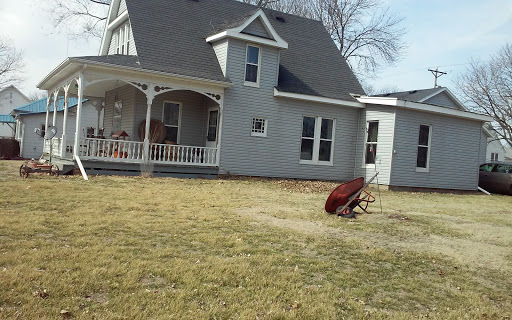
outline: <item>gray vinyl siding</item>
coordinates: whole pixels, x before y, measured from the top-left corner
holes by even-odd
[[[376,172],[379,172],[378,179],[379,184],[388,185],[390,180],[392,158],[395,121],[395,108],[387,106],[378,106],[369,104],[366,109],[361,110],[357,135],[355,167],[355,177],[363,177],[367,180],[374,176]],[[366,130],[368,121],[379,121],[377,142],[376,165],[365,165]]]
[[[21,151],[21,157],[29,159],[33,158],[37,159],[40,158],[43,152],[43,147],[44,143],[43,138],[38,135],[34,132],[34,128],[41,128],[41,125],[45,125],[46,113],[42,113],[38,114],[26,115],[20,117],[24,125],[23,148]],[[97,110],[91,105],[87,103],[83,104],[82,118],[82,128],[92,127],[96,127],[97,123]],[[66,133],[66,140],[70,142],[74,140],[76,124],[76,108],[74,108],[69,111]],[[57,117],[57,137],[61,137],[63,128],[63,112],[58,112]],[[49,124],[52,125],[53,113],[50,113]],[[84,131],[79,134],[82,136]]]
[[[273,38],[266,30],[261,20],[259,18],[255,20],[245,28],[242,32],[243,33],[252,35],[265,38],[273,39]]]
[[[394,149],[396,152],[393,156],[391,179],[391,185],[396,186],[467,190],[476,190],[478,182],[478,166],[482,156],[481,147],[481,122],[403,109],[397,109],[396,120]],[[419,128],[421,124],[432,125],[432,133],[430,151],[429,172],[416,172],[416,168]]]
[[[168,101],[182,104],[181,113],[181,120],[179,129],[180,145],[197,146],[205,146],[206,134],[207,111],[210,99],[203,95],[192,91],[174,91],[159,95],[153,100],[151,112],[151,118],[162,121],[163,119],[163,109],[164,101]],[[146,120],[147,106],[147,100],[145,95],[141,92],[134,88],[136,90],[136,106],[135,113],[134,130],[137,131],[140,123]],[[140,141],[138,133],[134,140]]]
[[[214,43],[213,48],[215,52],[221,68],[224,75],[226,76],[227,61],[228,49],[228,39],[227,39]]]
[[[116,29],[112,34],[110,42],[108,51],[108,55],[112,55],[116,54],[117,46],[117,40],[118,36],[117,31],[119,29]]]
[[[123,13],[123,12],[127,10],[126,0],[121,0],[120,2],[118,11],[117,16],[118,16]]]
[[[134,129],[133,122],[134,124],[135,92],[137,89],[130,85],[125,85],[118,88],[107,92],[105,96],[104,122],[103,124],[105,129],[104,134],[107,138],[111,136],[114,133],[112,129],[113,123],[113,108],[116,101],[116,94],[119,101],[122,101],[121,127],[129,136],[127,140],[138,140],[137,132]]]
[[[262,62],[259,88],[244,86],[246,42],[232,39],[229,43],[228,60],[228,77],[234,85],[225,91],[220,168],[220,172],[242,175],[334,180],[349,180],[353,178],[354,170],[355,139],[359,109],[298,101],[284,98],[274,98],[273,93],[277,75],[278,49],[262,46]],[[303,116],[318,116],[336,119],[333,166],[299,164]],[[252,116],[268,118],[267,137],[251,137]]]
[[[442,92],[429,99],[424,102],[425,103],[451,108],[460,110],[459,106],[455,103],[451,97],[445,92]]]

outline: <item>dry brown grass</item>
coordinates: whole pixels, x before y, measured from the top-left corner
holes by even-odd
[[[373,214],[358,215],[356,220],[345,220],[323,213],[324,200],[335,184],[330,183],[253,179],[219,180],[197,180],[109,177],[93,177],[88,183],[76,177],[33,176],[23,181],[17,175],[18,162],[2,161],[0,168],[0,318],[30,319],[72,317],[80,319],[144,319],[151,318],[226,319],[298,318],[399,319],[423,318],[454,319],[504,319],[512,317],[512,197],[494,196],[382,192],[383,215],[376,204],[371,207]],[[70,314],[59,314],[66,309]]]

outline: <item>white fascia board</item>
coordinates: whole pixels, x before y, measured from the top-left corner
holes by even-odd
[[[348,107],[361,108],[365,108],[365,104],[357,102],[350,101],[338,99],[329,98],[316,96],[301,94],[291,93],[279,91],[274,87],[274,97],[280,97],[287,98],[304,101],[321,103],[334,105]]]
[[[468,119],[488,122],[492,121],[492,117],[485,115],[444,107],[437,106],[428,104],[408,101],[395,98],[379,97],[368,97],[364,96],[356,99],[360,102],[370,104],[376,104],[392,106],[426,112],[433,113],[441,114],[445,115]]]
[[[57,74],[59,72],[66,66],[70,63],[70,58],[67,58],[55,68],[42,80],[36,85],[37,88],[42,90],[46,90],[48,89],[43,89],[44,84],[51,78]]]
[[[288,49],[288,43],[284,39],[279,36],[264,13],[260,8],[258,11],[249,18],[240,26],[235,28],[229,29],[209,37],[206,40],[206,42],[212,42],[221,40],[227,37],[229,37],[248,41],[282,49]],[[275,40],[267,39],[242,33],[243,30],[255,20],[258,18],[261,18],[266,31],[270,33]]]
[[[118,9],[120,0],[112,0],[112,1],[109,7],[109,11],[107,17],[105,21],[105,26],[101,44],[100,48],[99,55],[105,55],[108,51],[108,47],[110,43],[110,40],[112,33],[108,28],[109,22],[112,21],[112,17],[114,10],[112,8],[117,7]],[[105,40],[109,39],[109,41]]]
[[[128,10],[125,10],[113,21],[107,26],[107,30],[111,31],[120,26],[128,20]]]

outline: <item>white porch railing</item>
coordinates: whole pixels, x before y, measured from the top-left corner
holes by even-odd
[[[43,152],[47,154],[50,154],[50,150],[52,152],[52,156],[65,157],[72,157],[73,141],[70,140],[66,141],[66,146],[64,147],[62,146],[63,140],[62,142],[62,138],[54,138],[51,140],[44,140],[44,143]],[[51,149],[50,145],[52,145]],[[64,153],[62,152],[64,149]]]
[[[132,141],[102,139],[88,138],[81,138],[79,150],[78,154],[82,159],[111,161],[116,162],[142,162],[144,153],[144,143]],[[150,148],[150,160],[156,163],[169,164],[175,164],[199,166],[215,166],[217,163],[217,148],[209,148],[193,146],[172,145],[160,144],[152,144]]]

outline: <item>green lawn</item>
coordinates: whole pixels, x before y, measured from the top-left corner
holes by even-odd
[[[0,319],[60,319],[62,310],[68,310],[68,317],[80,319],[146,319],[150,318],[201,319],[419,319],[510,319],[512,307],[512,197],[500,196],[382,192],[383,214],[377,203],[371,206],[372,214],[359,215],[353,220],[338,218],[323,212],[324,201],[335,184],[251,179],[231,180],[197,180],[114,177],[93,177],[87,182],[78,177],[57,177],[31,175],[26,181],[18,177],[19,162],[0,161]]]

